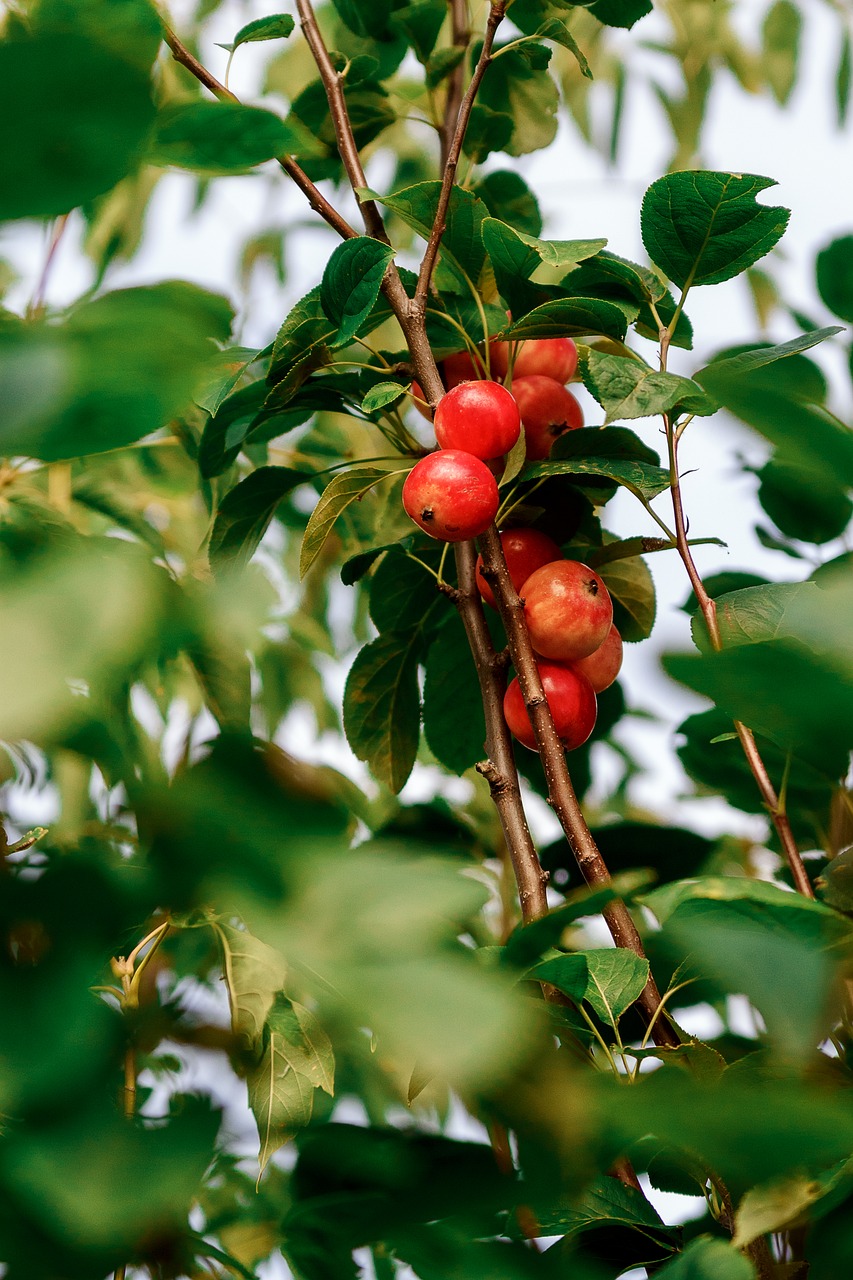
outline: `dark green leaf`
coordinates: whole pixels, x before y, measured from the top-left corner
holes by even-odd
[[[598,571],[605,583],[613,601],[614,623],[625,642],[636,642],[648,638],[653,628],[656,616],[656,595],[652,576],[644,560],[639,555],[608,562],[600,565]]]
[[[513,127],[513,118],[505,112],[496,111],[480,103],[475,103],[472,109],[463,144],[463,153],[476,164],[483,164],[492,152],[503,150],[512,135]]]
[[[59,216],[107,191],[134,168],[155,115],[147,72],[108,52],[99,44],[81,34],[48,34],[33,40],[8,40],[0,46],[0,169],[3,173],[0,219]]]
[[[622,340],[625,336],[628,324],[636,318],[638,308],[625,304],[585,298],[560,298],[541,304],[507,327],[500,336],[517,340],[525,339],[600,334]]]
[[[595,0],[587,6],[590,12],[603,24],[622,28],[630,28],[644,16],[652,11],[652,0]]]
[[[212,565],[217,569],[241,570],[248,564],[258,547],[282,498],[300,484],[308,482],[311,475],[283,467],[260,467],[248,476],[226,495],[219,506],[210,539],[209,552]]]
[[[515,229],[533,236],[539,236],[542,229],[542,219],[537,199],[522,177],[511,170],[496,170],[482,177],[474,186],[474,193],[482,200],[491,216],[511,225]]]
[[[304,577],[323,547],[337,519],[350,504],[360,499],[379,482],[393,473],[370,467],[352,469],[335,477],[324,491],[312,513],[304,534],[300,555],[300,576]]]
[[[452,192],[446,220],[447,225],[441,246],[441,258],[460,279],[465,288],[467,279],[477,284],[485,261],[485,251],[482,238],[482,225],[487,215],[486,207],[475,195],[455,185]],[[372,195],[410,226],[423,238],[428,240],[432,229],[441,185],[437,180],[417,184],[387,196]]]
[[[715,412],[716,404],[695,381],[665,372],[653,370],[638,359],[605,354],[584,346],[581,356],[580,366],[585,386],[606,411],[605,425],[620,418],[640,418],[678,411],[707,415]]]
[[[652,260],[680,287],[718,283],[736,276],[767,253],[784,233],[791,213],[787,209],[759,205],[755,196],[774,184],[774,180],[754,175],[742,175],[709,171],[691,171],[666,175],[651,185],[645,195],[642,208],[642,228],[643,242]]]
[[[558,98],[557,87],[547,68],[552,53],[545,45],[527,44],[503,53],[491,62],[483,78],[478,99],[485,106],[495,111],[509,113],[513,122],[512,134],[503,149],[511,156],[520,156],[547,146],[556,137]],[[472,60],[479,56],[479,48],[475,45],[472,51]]]
[[[415,760],[420,732],[420,700],[417,669],[422,640],[418,631],[389,631],[362,649],[357,656],[348,676],[344,697],[344,726],[348,741],[356,757],[367,762],[375,776],[395,793],[401,790],[408,778]]]
[[[584,1000],[590,985],[590,976],[586,955],[582,953],[569,953],[542,960],[531,968],[525,976],[554,986],[578,1005]]]
[[[853,505],[844,488],[834,485],[825,472],[811,470],[800,465],[787,463],[783,456],[772,458],[758,473],[760,483],[758,498],[764,510],[786,537],[820,545],[843,536],[853,514]]]
[[[584,952],[589,973],[589,979],[584,998],[603,1022],[615,1029],[621,1017],[640,995],[648,982],[649,974],[649,961],[624,948],[609,948]]]
[[[685,828],[656,825],[652,823],[631,821],[593,827],[592,832],[606,864],[612,873],[648,868],[653,869],[660,881],[669,881],[695,874],[710,857],[714,847],[713,841]],[[572,855],[565,838],[543,850],[541,858],[544,867],[551,871],[568,866]]]
[[[432,610],[434,622],[442,604],[446,599],[438,590],[435,576],[414,558],[392,550],[383,560],[372,577],[370,585],[370,616],[378,631],[417,629],[426,625],[427,617]]]
[[[842,30],[841,43],[835,81],[837,119],[839,127],[843,127],[847,121],[851,91],[851,82],[853,70],[853,59],[851,59],[851,39],[849,31],[845,25]]]
[[[806,609],[820,610],[823,596],[820,588],[813,582],[775,583],[754,585],[717,594],[717,616],[724,647],[795,636],[794,627],[798,613],[797,604],[803,604]],[[702,625],[694,613],[694,638]]]
[[[392,8],[391,0],[377,0],[368,9],[358,0],[333,0],[334,7],[343,23],[359,36],[381,38],[385,33]]]
[[[396,403],[407,392],[408,388],[399,383],[392,381],[385,381],[377,384],[365,395],[361,406],[364,412],[371,414]]]
[[[508,939],[502,953],[502,961],[513,967],[526,969],[551,948],[557,945],[566,929],[580,918],[598,914],[618,896],[629,901],[648,881],[648,877],[634,873],[615,878],[612,886],[592,891],[585,888],[572,895],[564,905],[554,909],[545,916],[527,924],[517,926]]]
[[[457,45],[437,50],[430,57],[427,62],[425,82],[428,89],[434,89],[461,64],[465,55],[465,50]]]
[[[423,699],[423,722],[427,743],[438,761],[452,772],[460,775],[485,757],[486,729],[478,679],[464,627],[458,615],[454,611],[437,632],[428,652]]]
[[[82,35],[142,70],[148,72],[157,55],[162,38],[162,22],[151,0],[39,0],[33,16],[33,29],[37,35],[60,33]]]
[[[666,287],[655,272],[603,249],[583,262],[564,279],[563,284],[574,292],[606,299],[612,293],[640,302],[647,301],[660,301],[666,294]]]
[[[853,322],[853,235],[847,235],[836,239],[819,252],[816,261],[817,285],[821,298],[830,311],[845,321]]]
[[[231,44],[223,44],[219,46],[231,52],[243,44],[251,42],[259,42],[288,37],[293,32],[295,25],[293,17],[287,14],[275,14],[252,21],[240,28]]]
[[[180,167],[207,174],[241,173],[277,156],[300,149],[289,125],[269,111],[236,103],[194,102],[163,107],[159,112],[148,158],[154,164]]]
[[[603,430],[596,428],[582,428],[565,433],[556,441],[550,460],[528,464],[521,476],[526,480],[549,475],[568,474],[605,476],[650,499],[669,487],[669,473],[658,465],[657,455],[639,440],[635,434],[626,428],[610,427]]]
[[[594,79],[588,61],[571,33],[565,20],[554,18],[549,20],[541,27],[537,33],[540,39],[550,40],[561,45],[570,51],[575,58],[582,73],[588,79]]]
[[[334,345],[347,345],[355,336],[372,311],[378,297],[385,272],[393,258],[394,251],[390,246],[368,237],[357,237],[345,241],[334,250],[323,274],[320,296],[321,304],[326,314],[335,325]]]
[[[415,2],[396,7],[392,16],[392,26],[402,31],[411,45],[419,61],[425,65],[434,48],[446,17],[446,10],[444,5],[433,0],[415,0]]]
[[[749,1260],[725,1241],[705,1236],[701,1236],[689,1243],[684,1252],[656,1272],[664,1280],[754,1280],[756,1272]]]
[[[78,457],[123,447],[160,428],[186,408],[216,353],[215,344],[228,338],[232,313],[226,300],[184,282],[167,282],[153,286],[117,291],[76,306],[62,326],[32,325],[25,330],[0,333],[0,397],[4,404],[4,421],[0,431],[0,448],[9,453],[51,460]]]
[[[777,345],[764,344],[743,350],[733,355],[723,354],[706,367],[717,377],[730,378],[753,372],[758,369],[807,350],[842,331],[841,326],[829,326],[818,330],[813,330],[785,343]],[[701,369],[695,376],[698,381],[703,382],[703,375],[707,369]],[[773,370],[771,377],[777,377],[778,371]],[[810,399],[820,399],[823,397],[811,395]]]

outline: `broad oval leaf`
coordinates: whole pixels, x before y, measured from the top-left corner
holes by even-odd
[[[849,322],[853,322],[853,234],[835,239],[817,255],[816,265],[818,291],[825,305],[836,315]]]
[[[382,480],[397,473],[370,467],[362,467],[353,469],[335,477],[325,489],[309,519],[303,538],[300,555],[300,577],[304,577],[324,546],[335,522],[347,507],[360,498]]]
[[[229,44],[222,44],[218,45],[231,53],[241,45],[250,42],[260,42],[289,37],[293,32],[295,25],[295,19],[289,14],[273,14],[250,22],[239,29],[233,41]]]
[[[158,116],[148,158],[153,164],[174,166],[208,174],[240,173],[295,148],[289,126],[271,111],[229,102],[193,102],[163,107]]]
[[[584,998],[601,1020],[616,1029],[620,1018],[641,994],[649,979],[649,961],[622,947],[614,947],[583,952],[588,970],[588,981]]]
[[[504,330],[499,337],[516,340],[597,334],[624,340],[628,325],[638,317],[639,308],[631,304],[580,297],[548,301],[536,307]]]
[[[362,402],[362,408],[365,413],[373,413],[395,403],[409,390],[401,384],[393,381],[385,381],[377,384],[368,391]]]
[[[653,628],[656,616],[656,595],[653,578],[644,560],[639,555],[607,562],[599,566],[598,571],[607,586],[613,601],[614,622],[625,642],[637,642],[648,638]]]
[[[224,921],[217,921],[213,926],[222,947],[225,977],[232,1017],[232,1030],[251,1047],[260,1044],[264,1026],[277,994],[283,988],[286,977],[286,968],[280,953],[244,929],[239,929]]]
[[[700,415],[713,414],[717,405],[698,383],[671,373],[653,370],[638,359],[602,353],[588,347],[582,347],[580,365],[584,384],[606,412],[605,425],[621,418],[631,419],[649,417],[671,412],[677,409]]]
[[[384,275],[394,255],[393,247],[369,237],[364,236],[346,240],[335,248],[324,271],[320,292],[320,299],[323,310],[337,328],[332,341],[338,346],[347,345],[355,336],[361,326],[369,316],[378,297]]]
[[[310,480],[310,475],[284,467],[267,466],[256,469],[225,496],[216,515],[210,540],[209,553],[212,566],[218,571],[223,569],[241,570],[248,564],[258,547],[282,498],[297,486]]]
[[[415,761],[420,733],[420,700],[417,671],[422,642],[419,631],[389,631],[363,648],[357,656],[347,679],[344,697],[344,727],[348,741],[357,758],[367,762],[375,776],[395,793],[400,791],[408,778]]]
[[[663,1280],[755,1280],[755,1271],[750,1261],[731,1244],[723,1240],[701,1236],[689,1243],[685,1250],[655,1273]]]
[[[670,480],[669,473],[659,465],[656,454],[627,428],[609,427],[603,430],[598,428],[582,428],[564,433],[554,445],[551,457],[546,461],[527,464],[521,475],[522,480],[536,479],[544,476],[561,474],[594,475],[607,477],[649,500],[669,487]]]
[[[429,649],[426,663],[423,702],[424,733],[429,747],[439,762],[452,772],[460,775],[485,757],[486,728],[479,682],[461,618],[454,612],[442,625]]]
[[[155,114],[147,71],[111,54],[93,39],[73,34],[47,34],[32,40],[6,40],[0,48],[0,219],[58,216],[108,191],[135,167]]]
[[[680,288],[718,283],[735,277],[772,249],[786,229],[790,216],[790,210],[758,204],[755,196],[775,184],[774,180],[760,176],[701,170],[667,174],[648,187],[643,201],[641,219],[643,243],[652,260]]]

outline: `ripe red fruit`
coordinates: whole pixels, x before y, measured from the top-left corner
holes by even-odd
[[[426,401],[426,396],[418,381],[413,381],[411,388],[413,396],[418,397],[413,402],[418,412],[431,423],[433,420],[433,413],[432,409],[428,407],[428,401],[425,406],[417,401]]]
[[[494,520],[499,504],[499,494],[496,480],[483,461],[469,453],[458,450],[447,450],[428,455],[416,463],[405,480],[402,492],[403,505],[407,513],[418,526],[435,539],[451,542],[467,540],[484,532]]]
[[[529,528],[513,528],[501,532],[500,538],[510,577],[517,592],[533,572],[544,565],[562,558],[562,551],[552,539],[538,530]],[[483,561],[481,556],[477,559],[476,576],[477,584],[483,600],[493,607],[497,607],[492,588],[481,573]]]
[[[547,702],[559,737],[567,750],[572,750],[582,745],[589,737],[594,727],[597,714],[597,699],[591,685],[585,676],[572,667],[546,662],[537,663]],[[504,700],[504,716],[513,735],[524,745],[533,750],[538,749],[517,676],[507,688]]]
[[[562,384],[568,382],[576,373],[578,358],[577,346],[570,337],[522,341],[518,346],[513,369],[513,389],[516,378],[537,375],[548,377]],[[495,375],[504,378],[508,371],[510,343],[493,343],[491,354],[492,371]]]
[[[621,635],[615,626],[611,626],[610,631],[601,645],[591,654],[572,663],[574,669],[585,675],[597,694],[611,686],[618,675],[622,665],[623,649]]]
[[[441,363],[443,379],[448,390],[452,389],[463,382],[479,379],[482,375],[482,367],[475,363],[469,351],[465,350],[446,356]]]
[[[566,431],[583,427],[583,412],[579,403],[570,391],[553,379],[538,374],[513,379],[512,393],[517,402],[525,432],[528,458],[532,460],[541,460],[548,457],[555,439]]]
[[[502,456],[510,450],[519,438],[521,422],[518,407],[512,395],[498,383],[482,380],[461,383],[443,396],[436,408],[434,422],[436,438],[441,448],[463,450],[485,461]]]
[[[571,662],[588,656],[602,645],[612,625],[612,602],[604,582],[591,568],[578,561],[564,559],[546,565],[534,572],[521,587],[525,616],[533,648],[544,657],[561,662]]]

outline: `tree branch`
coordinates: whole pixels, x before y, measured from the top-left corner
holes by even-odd
[[[353,238],[358,234],[322,194],[294,158],[287,154],[277,158],[277,163],[307,197],[310,207],[322,217],[343,239]],[[164,39],[175,60],[186,69],[219,100],[237,103],[239,99],[196,59],[168,26],[164,26]]]
[[[414,301],[415,309],[424,309],[440,246],[446,227],[446,218],[462,147],[477,93],[486,70],[490,62],[495,34],[505,14],[507,0],[492,0],[481,53],[472,77],[458,111],[454,130],[447,154],[435,217],[420,270]],[[449,114],[445,121],[445,129],[449,131],[450,119]]]
[[[556,731],[543,689],[523,614],[523,606],[509,576],[497,530],[494,525],[479,539],[485,572],[490,582],[504,622],[513,663],[538,745],[548,786],[549,800],[560,822],[586,883],[593,888],[611,884],[609,871],[587,825],[571,781],[563,748]],[[651,976],[636,1005],[648,1024],[654,1017],[653,1032],[656,1044],[674,1046],[681,1042],[665,1013],[659,1013],[662,998]],[[645,958],[643,944],[625,903],[617,901],[605,908],[603,914],[615,944]]]
[[[463,95],[464,57],[450,75],[448,84],[443,121],[440,131],[441,154],[440,159],[440,168],[443,173],[447,165],[456,122],[458,117]],[[467,49],[470,33],[468,27],[467,0],[450,0],[451,32],[451,42],[453,48]]]
[[[796,889],[805,897],[814,899],[815,895],[784,808],[773,785],[751,730],[740,721],[734,720],[734,726],[746,759],[785,853]],[[716,652],[722,651],[723,645],[718,620],[715,600],[709,596],[694,561],[687,535],[678,467],[678,436],[669,415],[663,415],[669,449],[670,481],[677,547],[704,619],[711,645]]]

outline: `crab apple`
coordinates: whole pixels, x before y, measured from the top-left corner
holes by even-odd
[[[594,727],[597,714],[597,701],[595,693],[588,679],[573,667],[547,662],[536,662],[545,695],[560,740],[567,750],[573,750],[587,741]],[[517,676],[509,683],[503,705],[506,722],[514,736],[525,746],[533,750],[539,750]]]
[[[538,568],[521,586],[525,616],[532,645],[536,652],[544,657],[561,662],[572,662],[589,656],[604,643],[612,624],[613,610],[611,598],[603,581],[591,568],[579,561],[563,559]]]
[[[572,663],[573,668],[585,675],[597,694],[602,692],[613,684],[621,668],[623,656],[623,645],[620,633],[613,624],[602,644],[591,654]]]
[[[499,503],[499,494],[496,480],[483,461],[469,453],[457,449],[431,453],[416,463],[405,480],[402,492],[403,505],[407,513],[420,528],[436,539],[449,542],[463,541],[477,536],[485,531],[495,518]]]
[[[513,379],[512,393],[517,402],[525,432],[528,459],[540,460],[548,458],[555,439],[566,431],[582,427],[584,419],[580,404],[570,391],[552,378],[537,374]]]
[[[441,398],[435,412],[434,423],[437,442],[442,449],[463,450],[485,461],[505,455],[519,439],[521,423],[518,407],[512,395],[499,383],[482,380],[461,383]]]
[[[564,384],[574,377],[577,368],[578,354],[576,345],[570,337],[522,341],[518,346],[513,367],[513,386],[516,378],[538,375],[545,376]],[[494,343],[490,354],[494,375],[505,378],[509,366],[510,342]]]
[[[509,574],[516,591],[520,591],[521,586],[535,570],[562,557],[562,552],[556,543],[544,533],[532,528],[511,528],[500,533],[500,538]],[[492,588],[482,573],[483,560],[481,555],[476,562],[476,581],[483,600],[493,607],[497,607]]]
[[[482,371],[480,365],[475,362],[469,351],[464,350],[447,356],[441,363],[441,367],[445,386],[450,390],[462,383],[480,378]]]

